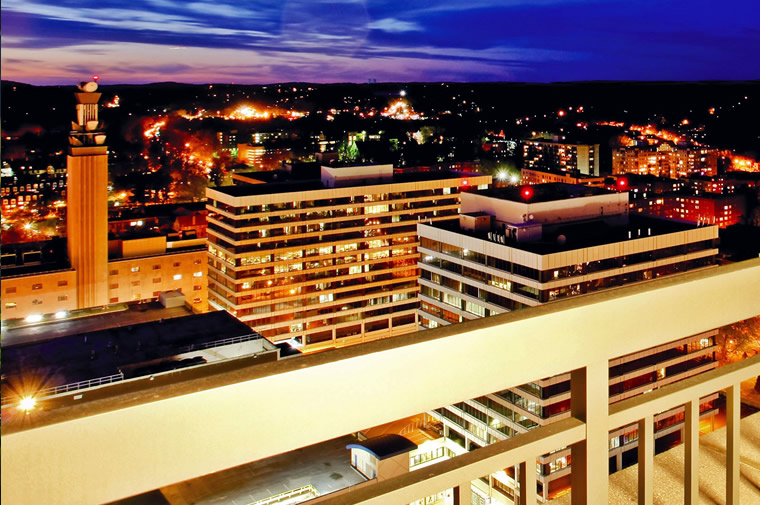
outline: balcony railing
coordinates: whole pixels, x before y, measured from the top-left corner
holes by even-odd
[[[687,504],[698,499],[698,435],[699,399],[724,389],[727,397],[727,504],[739,504],[739,382],[760,375],[760,356],[694,376],[608,406],[609,360],[684,338],[760,314],[760,259],[712,269],[694,272],[455,325],[228,372],[209,364],[204,377],[181,380],[182,373],[156,377],[156,381],[124,382],[98,388],[96,397],[42,402],[28,414],[3,408],[2,461],[2,503],[100,503],[112,501],[424,412],[571,371],[571,417],[416,471],[325,499],[331,504],[405,504],[455,487],[466,504],[471,481],[518,464],[521,489],[535,489],[536,459],[563,446],[572,448],[572,501],[576,504],[608,504],[608,432],[633,423],[639,424],[639,503],[652,503],[653,487],[652,470],[655,414],[685,405],[686,458],[684,483]],[[521,493],[520,503],[535,503],[535,492]]]

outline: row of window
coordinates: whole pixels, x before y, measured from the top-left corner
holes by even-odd
[[[140,266],[134,266],[129,269],[133,273],[140,272],[141,268]],[[109,271],[109,275],[119,275],[119,269],[113,269]],[[162,266],[159,264],[154,264],[152,267],[153,270],[160,270]],[[192,263],[195,265],[203,264],[201,259],[195,259]],[[181,266],[181,262],[174,262],[172,266],[176,268]],[[200,276],[195,274],[194,274],[196,276]]]
[[[12,294],[17,292],[17,287],[8,287],[4,290],[6,294]],[[58,287],[63,287],[68,286],[68,280],[60,280],[56,282]],[[44,287],[42,283],[33,283],[32,286],[32,290],[40,290]]]
[[[15,302],[6,302],[4,306],[6,310],[7,309],[13,309],[17,308],[17,303]],[[68,295],[61,295],[57,297],[57,301],[60,302],[69,300],[68,299]],[[43,300],[39,299],[34,299],[32,302],[33,305],[39,305],[43,304]]]

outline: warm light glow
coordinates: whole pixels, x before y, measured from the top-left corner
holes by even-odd
[[[38,314],[31,314],[24,319],[25,322],[33,323],[40,322],[42,319],[42,315]]]
[[[381,113],[382,116],[400,120],[416,120],[421,119],[421,115],[414,111],[409,103],[401,99],[399,99],[384,109]]]
[[[533,188],[529,186],[527,186],[522,189],[521,193],[524,199],[529,199],[533,196],[534,192]]]
[[[19,403],[18,408],[28,413],[31,410],[36,406],[36,400],[31,397],[23,397]]]
[[[68,312],[64,310],[65,311],[59,311],[54,314],[54,316],[56,319],[60,319],[65,318],[68,314]]]

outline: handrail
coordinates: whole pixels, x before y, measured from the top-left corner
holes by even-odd
[[[100,377],[83,381],[56,386],[46,388],[35,392],[34,396],[35,400],[43,399],[67,392],[80,390],[124,380],[124,374],[120,372],[116,374]],[[16,395],[7,395],[0,398],[0,403],[3,407],[17,403],[21,399]]]

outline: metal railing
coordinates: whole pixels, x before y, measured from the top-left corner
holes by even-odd
[[[50,387],[35,391],[34,398],[37,401],[61,394],[107,384],[124,380],[124,374],[121,372],[115,374],[73,383]],[[0,400],[0,404],[4,407],[22,401],[18,395],[5,395]]]
[[[287,500],[289,504],[296,503],[300,503],[300,501],[292,501],[293,498],[302,497],[304,501],[320,496],[320,493],[311,485],[307,485],[296,489],[291,490],[272,496],[271,497],[253,502],[248,505],[275,505],[283,502]]]
[[[259,333],[253,333],[252,334],[227,338],[200,344],[193,344],[180,348],[179,353],[189,352],[196,350],[200,350],[232,344],[255,340],[264,338]]]

